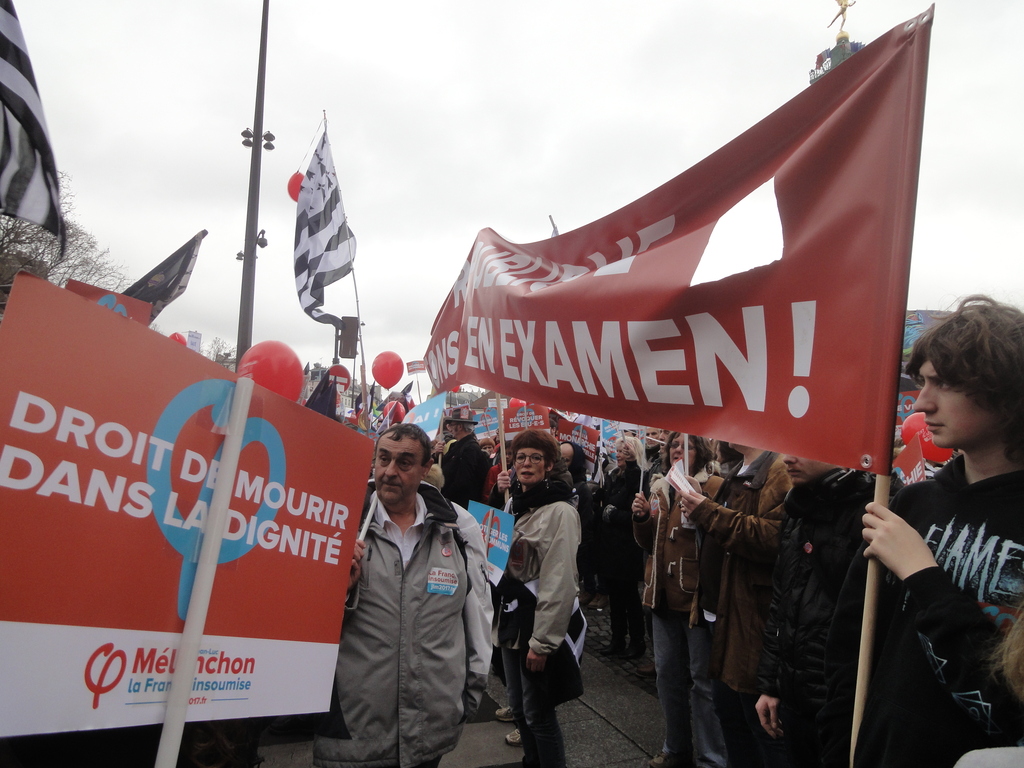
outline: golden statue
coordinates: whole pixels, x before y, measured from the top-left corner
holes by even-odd
[[[842,19],[840,29],[840,33],[842,33],[846,21],[848,8],[856,4],[856,0],[836,0],[836,1],[840,8],[836,15],[828,26],[830,28],[835,21],[841,17]]]

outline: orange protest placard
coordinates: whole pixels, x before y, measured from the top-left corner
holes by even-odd
[[[18,276],[0,331],[0,355],[6,372],[0,379],[0,642],[7,651],[0,663],[0,736],[161,722],[172,667],[185,662],[197,667],[189,718],[202,720],[324,710],[328,704],[351,559],[372,453],[371,441],[257,385],[246,423],[237,476],[233,479],[228,519],[199,658],[182,661],[175,653],[191,591],[204,518],[212,495],[234,374],[190,350],[110,310],[35,278]]]

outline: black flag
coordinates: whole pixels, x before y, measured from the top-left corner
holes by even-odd
[[[0,117],[0,213],[38,224],[58,236],[62,255],[65,247],[65,233],[59,205],[59,185],[55,161],[49,140],[41,102],[19,21],[11,0],[0,0]]]
[[[150,322],[154,321],[162,309],[185,291],[198,254],[199,247],[204,237],[209,233],[203,230],[142,278],[121,293],[127,296],[151,303],[153,307]]]

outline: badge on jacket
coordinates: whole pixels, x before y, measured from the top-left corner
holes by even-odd
[[[453,570],[436,567],[429,569],[427,577],[427,592],[432,593],[450,595],[454,595],[458,587],[459,583],[458,574]]]

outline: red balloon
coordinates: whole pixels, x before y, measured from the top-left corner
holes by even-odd
[[[237,371],[238,375],[250,378],[256,383],[274,392],[291,401],[296,402],[301,394],[304,381],[303,368],[296,353],[287,345],[279,341],[265,341],[254,345],[242,356]]]
[[[377,355],[372,364],[371,369],[374,380],[384,388],[391,389],[400,381],[404,371],[404,363],[398,354],[392,351],[385,351]]]
[[[295,201],[298,201],[302,183],[305,177],[301,172],[296,172],[289,179],[287,186],[289,196]]]
[[[396,424],[402,422],[406,414],[406,410],[403,404],[398,401],[391,401],[384,406],[383,415],[386,418],[391,413],[391,423]]]
[[[182,345],[187,346],[187,339],[184,335],[179,332],[175,332],[170,335],[169,338],[174,341]]]
[[[921,412],[914,412],[904,420],[901,426],[901,437],[905,445],[909,444],[915,434],[919,434],[923,457],[927,460],[938,463],[943,463],[951,458],[953,451],[949,448],[943,448],[934,444],[932,434],[925,423],[925,415]]]
[[[526,406],[526,401],[518,398],[511,398],[508,402],[508,407],[514,410],[518,410],[518,409]]]

